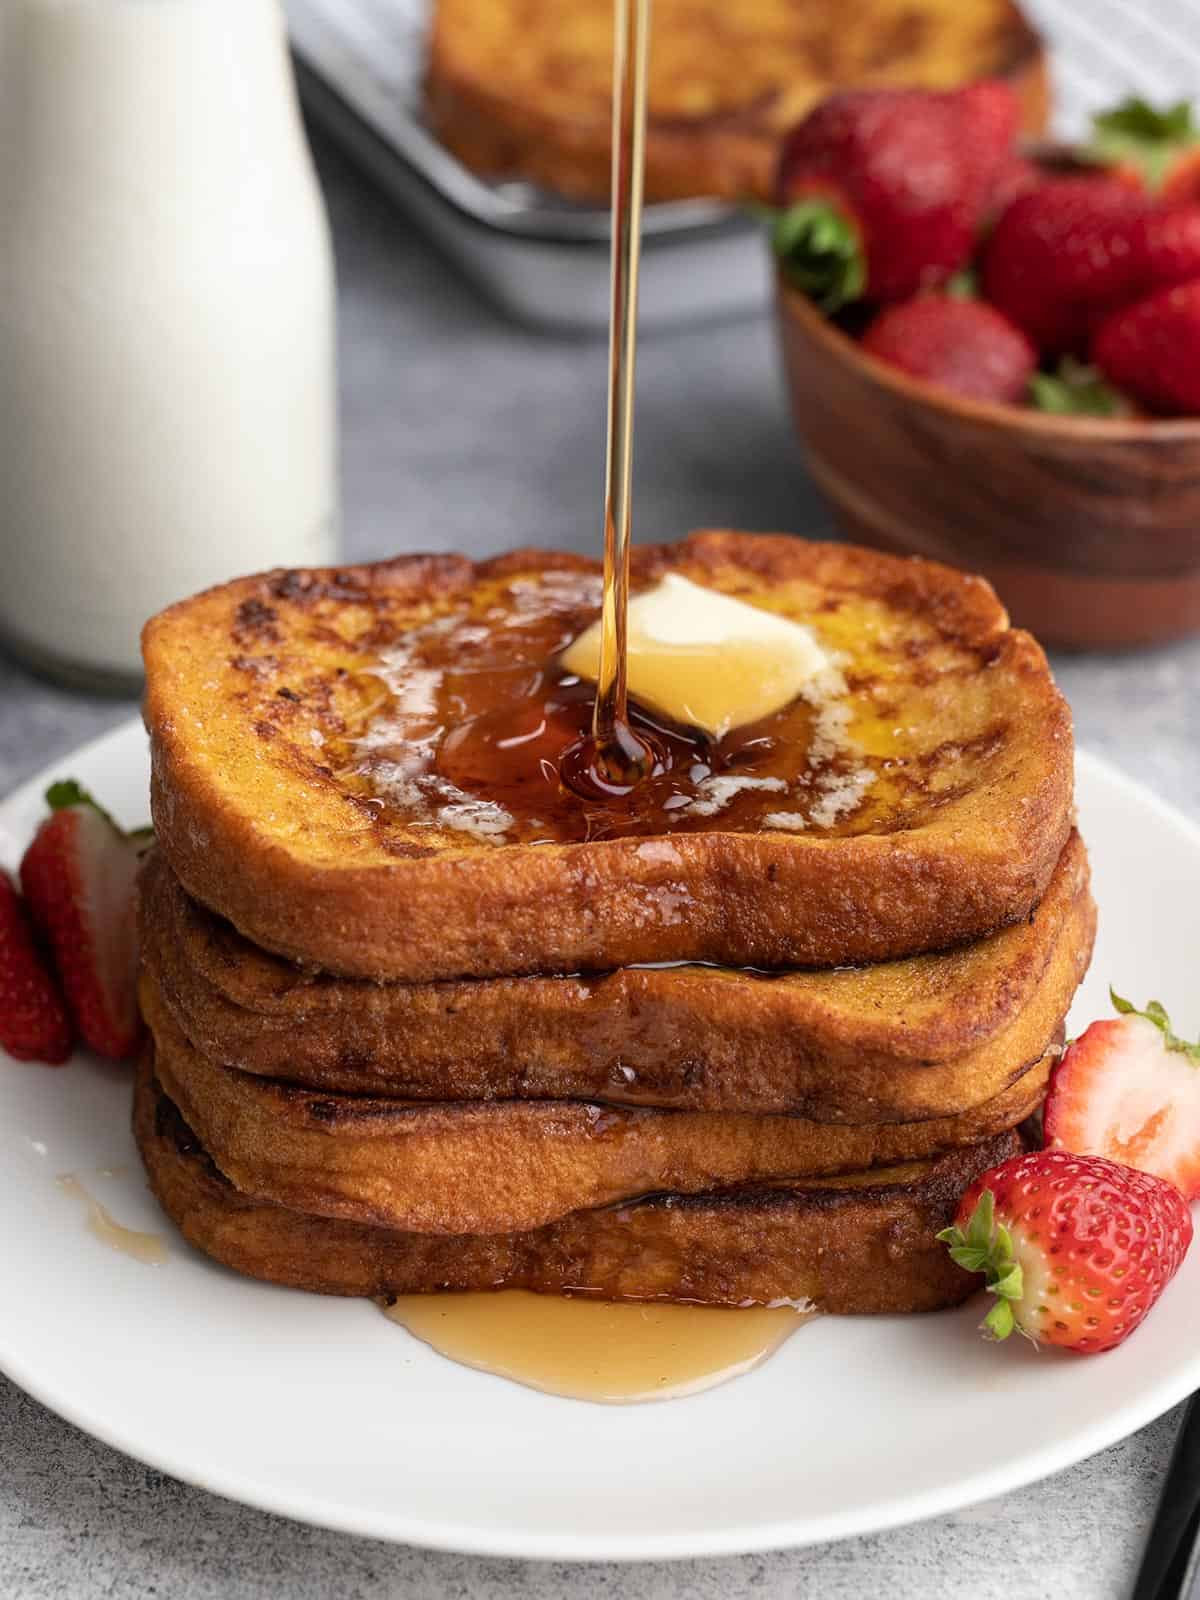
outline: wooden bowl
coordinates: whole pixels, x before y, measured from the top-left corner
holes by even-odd
[[[1072,648],[1122,648],[1154,643],[1200,630],[1200,419],[1114,420],[1060,416],[959,398],[874,359],[798,292],[780,283],[779,316],[785,366],[795,420],[811,471],[845,533],[857,542],[928,557],[982,574],[992,582],[1015,620],[1048,644]]]

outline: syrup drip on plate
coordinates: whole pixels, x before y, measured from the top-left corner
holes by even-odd
[[[602,1403],[638,1403],[693,1395],[748,1372],[769,1356],[816,1313],[799,1305],[721,1307],[659,1302],[612,1302],[580,1296],[564,1297],[516,1291],[402,1296],[380,1304],[387,1316],[437,1352],[457,1362],[550,1394]]]
[[[84,1202],[87,1208],[87,1226],[94,1235],[110,1248],[148,1265],[160,1265],[166,1261],[168,1254],[165,1238],[158,1234],[129,1228],[117,1222],[102,1203],[96,1199],[75,1174],[61,1174],[56,1181],[64,1192]]]
[[[642,780],[669,770],[668,751],[654,736],[630,724],[627,705],[627,642],[637,315],[646,125],[646,104],[651,0],[616,0],[612,142],[611,231],[611,295],[604,535],[604,578],[599,669],[591,732],[565,749],[558,764],[563,783],[586,800],[627,796]]]

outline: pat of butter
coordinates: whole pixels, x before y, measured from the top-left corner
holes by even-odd
[[[717,739],[733,728],[764,718],[796,699],[808,683],[829,667],[829,660],[808,627],[670,573],[658,585],[631,598],[628,613],[628,688],[631,698],[676,722],[697,727]],[[601,623],[595,622],[566,649],[560,661],[566,671],[594,682],[598,674]]]

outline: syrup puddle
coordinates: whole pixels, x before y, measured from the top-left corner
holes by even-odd
[[[515,1291],[401,1296],[379,1304],[384,1314],[444,1357],[552,1395],[610,1404],[658,1401],[699,1393],[752,1370],[817,1313],[789,1306],[732,1308],[571,1298]]]
[[[159,1265],[166,1261],[168,1252],[165,1239],[159,1234],[131,1229],[117,1222],[103,1205],[93,1196],[75,1174],[61,1174],[56,1181],[64,1192],[84,1202],[87,1208],[87,1226],[94,1235],[109,1247],[147,1265]]]

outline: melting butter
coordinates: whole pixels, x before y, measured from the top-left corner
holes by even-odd
[[[63,1191],[85,1203],[87,1207],[87,1224],[91,1232],[109,1247],[148,1265],[159,1265],[166,1261],[168,1253],[165,1239],[158,1234],[129,1228],[117,1222],[103,1205],[90,1192],[75,1174],[62,1174],[57,1181]]]
[[[381,1304],[386,1316],[449,1359],[550,1394],[602,1403],[637,1403],[692,1395],[741,1375],[764,1361],[814,1313],[793,1305],[725,1308],[667,1303],[610,1302],[581,1296],[564,1297],[511,1290],[488,1293],[409,1295]]]
[[[808,627],[697,584],[677,574],[668,574],[654,587],[631,598],[628,609],[628,693],[647,708],[719,738],[729,730],[769,715],[796,699],[809,682],[828,669],[831,663]],[[561,659],[565,671],[595,682],[598,672],[601,626],[598,620],[568,647]]]

